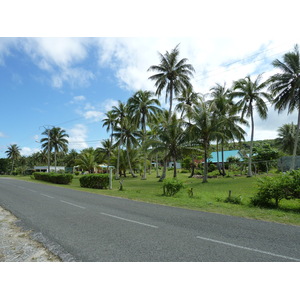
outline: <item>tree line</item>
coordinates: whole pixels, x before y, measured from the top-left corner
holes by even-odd
[[[189,155],[193,161],[199,156],[203,157],[204,167],[203,182],[207,182],[208,164],[209,154],[213,146],[216,151],[223,153],[227,143],[235,141],[240,142],[245,140],[245,132],[242,126],[250,126],[251,130],[250,146],[247,154],[248,158],[248,176],[252,177],[252,162],[255,127],[254,112],[262,119],[266,119],[268,115],[268,104],[272,105],[279,113],[287,109],[288,114],[298,109],[298,120],[297,125],[287,123],[278,129],[279,136],[277,140],[278,146],[286,153],[292,155],[291,169],[295,169],[295,158],[299,149],[300,105],[300,61],[298,44],[292,50],[283,55],[282,60],[277,59],[272,62],[273,67],[279,71],[263,82],[261,74],[254,78],[250,76],[234,81],[231,87],[224,85],[217,84],[211,88],[208,94],[196,93],[191,83],[195,70],[186,57],[180,59],[179,44],[173,50],[164,54],[159,53],[159,63],[149,67],[148,71],[154,73],[148,79],[154,82],[155,92],[143,90],[136,91],[126,102],[118,101],[118,104],[105,114],[102,125],[110,134],[109,139],[102,141],[101,146],[96,149],[91,148],[85,149],[78,153],[74,150],[68,151],[68,136],[64,129],[57,127],[43,131],[44,138],[40,140],[43,151],[34,154],[27,158],[33,164],[45,162],[46,154],[57,165],[57,160],[62,161],[67,165],[78,165],[82,168],[92,172],[95,164],[103,162],[116,167],[115,176],[118,180],[127,168],[132,176],[136,177],[137,170],[141,171],[142,179],[147,179],[147,171],[149,167],[149,161],[155,165],[157,175],[161,181],[166,177],[167,163],[172,160],[174,167],[173,177],[177,177],[176,162]],[[21,159],[20,154],[20,148],[16,145],[10,145],[6,153],[11,162],[11,171],[15,170],[15,162]],[[169,110],[162,109],[159,98],[165,92],[165,101],[169,103]],[[162,173],[158,175],[158,168],[159,162],[162,166]],[[178,105],[173,105],[175,99]]]

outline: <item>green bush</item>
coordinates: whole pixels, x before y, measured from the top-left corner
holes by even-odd
[[[163,194],[167,196],[172,196],[179,192],[183,187],[184,187],[183,182],[180,181],[175,179],[165,179],[163,182]]]
[[[89,175],[84,175],[79,179],[81,187],[99,189],[105,189],[109,187],[109,175],[107,174],[87,174]]]
[[[273,200],[275,203],[275,207],[278,207],[280,200],[285,199],[291,199],[300,198],[300,172],[298,169],[297,171],[293,171],[285,173],[275,177],[266,177],[259,180],[258,185],[258,192],[255,196],[251,198],[251,204],[255,206],[263,206],[267,207],[270,206],[274,206]]]
[[[62,174],[52,173],[38,172],[34,172],[33,175],[36,180],[40,180],[57,184],[67,184],[71,183],[72,179],[73,179],[73,175],[69,174]]]

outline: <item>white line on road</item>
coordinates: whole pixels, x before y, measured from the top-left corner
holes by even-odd
[[[29,189],[27,188],[28,191],[36,193],[38,192],[35,190]]]
[[[281,255],[276,254],[269,252],[264,251],[252,248],[250,248],[233,244],[217,240],[207,238],[203,237],[197,236],[198,239],[200,239],[208,241],[225,245],[242,249],[246,250],[260,253],[277,257],[294,261],[300,261],[300,259],[295,258]]]
[[[116,216],[104,213],[100,213],[103,215],[104,215],[115,218],[126,221],[139,224],[145,226],[151,227],[154,228],[159,228],[156,226],[152,225],[136,221],[128,219],[123,218]]]
[[[77,207],[83,209],[85,209],[85,207],[80,206],[66,201],[60,200],[60,202],[61,202]]]
[[[41,193],[40,195],[53,199],[54,199],[54,197],[44,194]]]

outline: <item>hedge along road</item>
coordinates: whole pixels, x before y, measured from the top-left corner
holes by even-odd
[[[247,219],[236,217],[139,202],[126,199],[93,194],[57,187],[6,178],[0,178],[0,205],[12,212],[26,229],[32,229],[36,238],[45,244],[54,254],[58,255],[65,261],[162,261],[204,261],[208,262],[217,261],[300,261],[300,227]]]

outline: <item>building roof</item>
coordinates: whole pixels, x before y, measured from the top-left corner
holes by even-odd
[[[235,157],[240,159],[240,161],[244,161],[243,157],[240,151],[238,150],[231,150],[227,151],[224,151],[224,162],[226,162],[229,157]],[[218,153],[219,157],[219,162],[223,161],[222,160],[222,153],[220,150],[219,152],[213,152],[211,154],[210,158],[208,160],[209,162],[216,163],[218,162],[217,155],[217,153]]]

